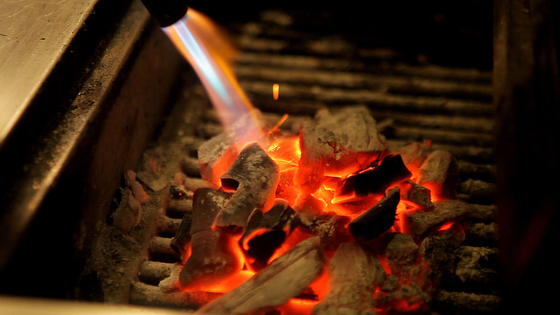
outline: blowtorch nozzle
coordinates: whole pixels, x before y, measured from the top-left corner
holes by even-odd
[[[152,17],[161,28],[166,27],[173,24],[182,18],[186,13],[188,9],[187,4],[185,0],[141,0],[147,9],[150,13]]]

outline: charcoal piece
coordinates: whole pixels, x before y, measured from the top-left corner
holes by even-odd
[[[235,145],[242,144],[259,140],[263,130],[268,130],[268,124],[258,109],[255,109],[250,112],[240,117],[233,125],[223,132],[203,143],[198,150],[198,158],[200,169],[202,176],[216,187],[220,187],[220,177],[234,162],[240,150]],[[258,130],[250,130],[249,126],[256,126]]]
[[[193,198],[192,221],[190,232],[190,236],[201,231],[208,231],[212,230],[212,226],[215,219],[218,214],[231,198],[233,194],[208,188],[202,188],[195,191]]]
[[[384,158],[378,166],[358,173],[346,178],[340,182],[335,192],[335,202],[353,201],[355,196],[361,197],[365,197],[369,195],[378,196],[383,196],[388,188],[404,181],[410,178],[412,174],[405,166],[400,155],[392,155]]]
[[[192,220],[192,213],[186,213],[183,218],[175,235],[172,239],[170,245],[174,251],[176,251],[180,256],[182,261],[184,260],[185,250],[187,245],[191,238],[191,233],[190,235]]]
[[[374,206],[355,219],[349,224],[349,228],[352,235],[356,240],[365,241],[370,240],[378,236],[393,226],[396,214],[396,209],[400,199],[400,187],[396,187],[388,191],[387,197],[385,197]]]
[[[170,185],[169,192],[171,196],[172,199],[186,199],[188,194],[188,193],[186,189],[183,185]]]
[[[310,215],[307,213],[300,213],[300,221],[304,231],[313,235],[319,236],[324,250],[327,254],[332,254],[338,247],[342,243],[348,242],[352,241],[352,237],[349,233],[346,227],[350,221],[350,217],[337,215],[333,213],[328,213],[317,215]]]
[[[431,190],[432,194],[439,199],[453,198],[457,195],[458,172],[458,165],[456,160],[449,152],[441,150],[437,150],[430,154],[421,166],[417,183]]]
[[[330,314],[375,314],[373,295],[376,288],[384,281],[386,274],[379,260],[370,253],[362,248],[359,243],[349,243],[341,244],[333,257],[330,261],[329,270],[330,277],[329,284],[329,291],[323,300],[314,307],[311,314],[315,315]]]
[[[314,121],[305,121],[300,132],[300,145],[302,154],[299,163],[299,167],[294,178],[294,183],[299,186],[304,193],[311,194],[319,188],[324,176],[348,174],[362,169],[378,157],[385,147],[376,130],[376,123],[366,107],[362,106],[348,107],[331,113],[327,108],[317,111]]]
[[[433,203],[434,207],[431,211],[418,212],[414,211],[405,213],[403,217],[405,230],[409,234],[415,239],[420,239],[439,228],[444,223],[453,220],[458,220],[468,215],[473,216],[477,215],[477,209],[471,205],[459,200],[441,200]]]
[[[421,271],[418,265],[419,256],[418,253],[419,247],[410,235],[401,233],[393,233],[388,236],[389,241],[385,250],[385,255],[388,265],[391,269],[391,273],[401,278],[407,279],[411,279],[413,274],[417,274]]]
[[[237,232],[246,228],[249,217],[255,209],[267,209],[271,207],[274,201],[275,192],[279,179],[279,167],[256,142],[244,148],[228,171],[222,177],[222,179],[238,181],[239,185],[232,197],[217,216],[214,222],[214,226],[228,229],[228,230]]]
[[[401,155],[404,163],[408,169],[414,172],[419,170],[429,154],[429,149],[431,145],[428,141],[421,144],[417,142],[413,142],[409,144],[401,147],[400,147],[389,150],[391,154],[397,154]]]
[[[256,314],[260,311],[285,304],[289,299],[299,295],[308,287],[310,283],[323,273],[325,260],[318,237],[313,237],[300,243],[278,258],[254,276],[236,288],[198,310],[195,314]]]
[[[265,267],[271,257],[278,248],[282,245],[286,238],[295,228],[299,222],[297,214],[289,205],[286,200],[277,199],[272,208],[263,215],[261,211],[256,211],[251,216],[246,229],[239,241],[247,260],[254,271],[258,271]]]
[[[141,203],[133,196],[133,192],[129,188],[120,189],[122,198],[116,210],[111,216],[112,224],[122,231],[126,233],[131,233],[134,229],[140,222],[142,218],[143,213]]]
[[[431,194],[430,190],[409,180],[400,184],[401,190],[401,198],[406,204],[408,208],[413,208],[423,210],[432,208],[433,206],[431,199]]]
[[[130,188],[135,199],[139,201],[141,205],[149,201],[149,197],[148,195],[144,190],[142,186],[136,179],[136,173],[131,170],[128,170],[125,174],[125,184]]]
[[[186,262],[179,275],[179,285],[182,291],[195,291],[208,289],[224,281],[230,277],[241,271],[243,265],[237,254],[236,249],[237,245],[230,235],[222,230],[217,230],[213,231],[202,231],[192,234],[191,239],[192,253]]]

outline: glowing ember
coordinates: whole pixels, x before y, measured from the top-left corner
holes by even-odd
[[[278,84],[274,84],[273,87],[273,96],[274,100],[277,100],[279,95],[279,86]]]

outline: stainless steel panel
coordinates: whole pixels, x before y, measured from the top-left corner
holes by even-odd
[[[3,141],[56,64],[86,19],[92,12],[93,7],[98,0],[5,0],[0,2],[0,144]]]

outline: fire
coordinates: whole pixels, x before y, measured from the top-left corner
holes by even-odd
[[[254,115],[253,106],[241,88],[231,68],[230,64],[235,54],[235,49],[226,39],[225,33],[207,17],[193,9],[189,9],[183,19],[168,27],[164,28],[165,32],[180,52],[189,62],[197,74],[205,88],[225,127],[231,127],[237,118],[244,115]],[[246,143],[259,140],[262,136],[262,127],[259,123],[257,118],[253,116],[252,123],[246,125],[244,129],[235,137],[241,140],[238,144],[238,152]]]
[[[212,169],[210,176],[201,168],[204,176],[209,177],[212,183],[223,191],[236,193],[239,183],[231,178],[219,180],[232,164],[246,144],[257,142],[278,167],[279,181],[273,197],[284,199],[302,217],[337,216],[347,219],[343,226],[379,204],[387,194],[389,189],[399,186],[392,195],[400,199],[392,199],[396,205],[396,220],[392,227],[381,231],[382,235],[395,232],[407,233],[410,229],[405,220],[407,213],[426,210],[426,205],[419,200],[408,200],[402,197],[414,189],[414,182],[419,176],[418,161],[404,163],[400,155],[390,153],[386,150],[363,151],[338,148],[336,143],[326,139],[322,144],[337,153],[324,159],[305,150],[302,135],[282,135],[278,128],[287,118],[287,114],[268,132],[261,126],[252,105],[240,87],[230,67],[235,50],[220,34],[220,30],[208,19],[191,8],[184,19],[164,30],[179,50],[191,64],[205,87],[215,108],[219,114],[225,129],[237,134],[231,136],[237,141],[231,145]],[[251,269],[252,261],[248,261],[242,250],[248,251],[250,240],[270,230],[255,228],[240,242],[240,234],[228,245],[244,269],[204,288],[208,292],[229,292],[256,274]],[[278,309],[283,314],[309,314],[314,306],[327,295],[329,274],[325,273],[309,286],[317,296],[317,300],[293,299]],[[268,260],[269,264],[299,243],[313,236],[307,231],[297,228],[293,231],[283,230],[286,236],[282,243],[272,254]],[[402,298],[386,304],[388,309],[404,312],[417,311],[425,306],[424,302]],[[425,187],[430,189],[419,193],[430,194],[426,202],[434,202],[443,198],[439,190],[428,182]],[[386,257],[380,255],[379,261],[387,277],[394,276],[395,272]],[[235,120],[240,116],[251,117],[241,128],[233,128]],[[439,232],[443,233],[451,228],[453,220],[439,226]],[[378,286],[372,284],[374,297],[386,294]],[[279,84],[273,84],[273,99],[278,100]],[[412,279],[399,279],[398,286],[410,285]],[[262,217],[268,208],[254,210]],[[386,309],[376,307],[376,311],[385,315]],[[363,242],[364,246],[374,247],[372,242]],[[425,262],[420,273],[424,273],[427,267]],[[191,254],[188,246],[186,258]],[[424,286],[420,280],[416,285]],[[396,170],[397,175],[390,174]],[[381,236],[371,236],[377,239]]]

